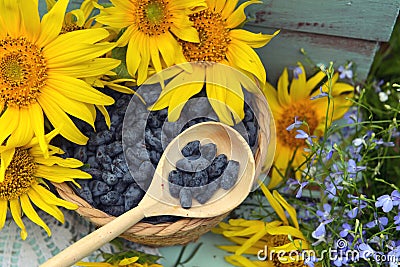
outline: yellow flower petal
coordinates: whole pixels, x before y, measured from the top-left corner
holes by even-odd
[[[15,149],[16,148],[12,147],[10,148],[5,150],[1,152],[1,156],[0,175],[0,182],[3,182],[5,177],[5,173],[13,158],[14,157]]]
[[[0,228],[1,230],[4,226],[6,220],[8,209],[8,201],[6,200],[0,200]]]
[[[38,0],[31,0],[27,1],[24,1],[23,5],[20,5],[22,19],[23,25],[26,31],[26,34],[30,37],[32,42],[36,42],[37,39],[41,30],[40,19],[38,12],[37,13],[38,7]],[[16,1],[14,0],[14,2],[18,2]]]
[[[270,35],[259,33],[253,33],[246,30],[240,29],[236,29],[229,31],[229,34],[230,38],[238,40],[247,43],[250,47],[255,48],[260,48],[264,46],[275,36],[280,32],[278,31],[277,30],[274,34]]]
[[[39,104],[35,103],[30,106],[29,115],[30,120],[32,125],[32,128],[38,141],[40,147],[43,152],[45,157],[49,156],[48,155],[48,145],[45,139],[44,130],[44,119],[43,112]]]
[[[119,266],[125,266],[138,261],[139,257],[132,257],[128,258],[126,258],[122,259],[119,263]]]
[[[28,196],[25,194],[24,194],[20,196],[21,206],[24,213],[29,219],[35,223],[43,228],[50,237],[51,235],[51,231],[50,229],[45,223],[38,215],[32,206]]]
[[[40,195],[44,197],[45,197],[47,203],[52,205],[61,206],[67,209],[72,210],[76,209],[79,207],[75,204],[58,198],[52,193],[43,187],[37,184],[33,184],[35,185],[32,185],[32,189],[34,190]]]
[[[294,225],[297,229],[299,229],[299,225],[297,219],[297,214],[295,208],[290,205],[279,193],[278,191],[274,190],[273,193],[273,195],[275,198],[279,203],[279,204],[285,208],[291,218]]]
[[[297,75],[299,77],[293,77],[290,87],[290,94],[292,101],[299,101],[307,98],[310,97],[311,91],[307,91],[306,88],[306,74],[303,66],[299,63],[297,67],[301,69],[301,73]]]
[[[262,181],[258,181],[261,189],[265,196],[269,202],[271,206],[275,211],[281,220],[285,225],[287,225],[289,224],[283,209],[281,205],[279,203],[273,196],[268,189],[264,184]]]
[[[55,179],[59,180],[60,179],[67,178],[88,179],[92,178],[91,175],[85,172],[78,169],[73,169],[60,166],[52,166],[38,165],[35,174],[38,177],[42,177],[52,181]]]
[[[252,0],[250,0],[240,5],[229,17],[226,22],[227,23],[227,27],[232,29],[235,28],[244,22],[246,19],[247,18],[244,12],[244,9],[251,4],[262,3],[262,1]]]
[[[18,1],[12,0],[2,0],[4,1],[0,1],[0,14],[6,28],[7,33],[12,37],[19,37],[19,34],[22,26],[21,23],[20,12],[19,8]],[[33,12],[36,12],[37,8],[36,10]]]
[[[11,135],[7,141],[7,146],[15,147],[22,146],[28,143],[32,138],[34,134],[33,130],[31,126],[30,112],[31,111],[26,108],[20,108],[19,111],[19,119],[20,117],[19,124],[19,128],[18,126],[12,135]]]
[[[59,221],[59,222],[64,223],[64,216],[62,212],[55,206],[54,205],[50,205],[34,190],[29,190],[27,193],[28,196],[33,203],[40,209],[52,216]]]
[[[286,67],[283,72],[278,81],[278,99],[281,106],[286,106],[290,104],[290,98],[288,90],[289,83],[288,72]]]
[[[236,7],[238,2],[238,0],[230,0],[226,1],[225,5],[221,13],[223,19],[226,19],[232,14]],[[215,0],[217,1],[219,0]]]
[[[49,73],[56,75],[63,75],[78,78],[90,77],[103,75],[104,73],[117,67],[120,65],[120,61],[115,59],[107,58],[95,58],[77,65],[67,66],[61,68],[49,70]]]
[[[38,101],[52,125],[53,125],[59,130],[61,135],[67,139],[75,143],[80,145],[84,145],[87,143],[88,137],[82,134],[72,121],[56,103],[49,99],[42,97],[38,97]]]
[[[69,0],[58,0],[49,12],[44,15],[41,22],[41,30],[40,35],[36,43],[41,47],[45,46],[56,38],[59,34],[61,30],[64,18],[64,16]],[[10,0],[13,1],[15,0]]]
[[[304,240],[306,240],[304,236],[300,230],[294,227],[290,226],[284,226],[286,225],[278,227],[272,228],[267,228],[268,231],[267,232],[272,235],[286,235],[284,236],[290,235],[294,237],[300,238]]]
[[[0,144],[4,144],[3,143],[9,135],[13,133],[18,126],[19,122],[19,117],[20,117],[18,108],[10,107],[9,106],[1,116],[0,114],[0,125],[2,125],[2,129],[0,132]]]
[[[25,240],[27,236],[27,232],[24,224],[21,217],[22,216],[21,209],[20,200],[18,199],[13,199],[9,201],[10,203],[10,209],[13,219],[18,226],[21,230],[21,231],[20,235],[22,240]]]
[[[169,102],[168,113],[168,120],[169,122],[173,122],[178,120],[180,116],[180,114],[186,102],[194,95],[200,92],[203,87],[203,82],[193,82],[185,85],[183,85],[175,89],[171,97]]]
[[[105,106],[100,105],[96,105],[96,106],[102,114],[104,116],[107,127],[110,128],[111,124],[111,121],[110,116],[106,108],[105,107]]]
[[[78,168],[83,166],[83,163],[80,161],[74,158],[68,158],[64,159],[56,156],[49,156],[48,158],[35,156],[35,162],[46,166],[51,166],[56,165],[69,168]]]

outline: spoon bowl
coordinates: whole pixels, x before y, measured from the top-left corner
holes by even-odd
[[[43,264],[42,267],[51,266],[69,266],[88,255],[124,232],[143,218],[160,215],[170,215],[197,218],[205,218],[217,216],[228,212],[232,210],[240,204],[248,195],[252,188],[255,177],[255,162],[250,148],[242,136],[234,129],[219,122],[205,122],[192,126],[180,134],[169,143],[164,152],[155,171],[152,181],[145,195],[138,205],[138,206],[128,211],[65,249]],[[239,175],[235,185],[229,190],[218,189],[210,200],[203,205],[194,200],[191,208],[187,209],[181,207],[178,199],[172,197],[169,192],[169,187],[168,178],[169,172],[175,169],[175,163],[183,157],[180,151],[187,143],[196,140],[200,140],[201,144],[212,143],[216,144],[217,148],[217,154],[224,153],[229,160],[235,160],[239,162]]]

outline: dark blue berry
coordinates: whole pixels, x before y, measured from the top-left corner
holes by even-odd
[[[100,195],[100,200],[101,204],[109,206],[111,205],[115,205],[118,201],[120,199],[121,195],[119,192],[115,191],[110,191],[105,194],[101,196]]]
[[[218,177],[222,174],[227,164],[227,158],[225,154],[221,154],[214,158],[214,159],[210,165],[207,170],[208,171],[209,179],[212,180],[213,180]]]
[[[175,170],[174,170],[170,172],[168,176],[169,187],[169,191],[172,197],[179,198],[179,194],[180,190],[184,184],[182,174],[182,172]]]
[[[257,128],[254,122],[249,122],[245,124],[245,126],[247,130],[248,134],[249,146],[252,147],[255,145],[257,138]]]
[[[108,185],[112,186],[118,183],[119,180],[117,176],[113,173],[108,172],[104,172],[102,175],[102,177],[103,181],[107,183]]]
[[[190,142],[183,147],[181,151],[181,152],[184,157],[188,157],[191,156],[196,155],[200,156],[200,142],[199,140],[195,140],[195,141]]]
[[[215,157],[217,152],[217,148],[215,144],[211,143],[209,143],[207,144],[201,145],[200,149],[201,157],[205,158],[206,159],[210,162],[212,162]]]
[[[186,209],[191,208],[192,204],[192,194],[190,189],[188,188],[182,188],[180,191],[179,195],[181,207]]]
[[[114,142],[110,144],[106,145],[105,150],[108,155],[112,158],[123,152],[123,147],[121,142],[117,141]]]
[[[102,210],[108,214],[112,216],[119,216],[125,212],[124,205],[118,205],[120,206],[113,205],[111,206],[106,206],[102,207]]]
[[[109,190],[110,192],[111,187],[104,182],[96,180],[91,180],[90,182],[90,186],[92,193],[93,197],[98,196],[106,194]]]
[[[87,148],[84,146],[77,146],[74,150],[74,154],[73,156],[74,158],[79,160],[83,162],[86,162],[88,157],[87,154]]]
[[[206,170],[202,170],[194,173],[191,176],[191,178],[186,180],[184,185],[187,187],[198,187],[206,185],[208,182],[208,175]]]
[[[176,168],[182,171],[189,172],[195,172],[203,170],[207,168],[210,164],[210,162],[206,159],[202,157],[196,158],[192,156],[191,157],[183,158],[177,161],[176,164]]]
[[[220,185],[224,190],[228,190],[233,187],[236,182],[238,178],[239,170],[240,167],[239,162],[233,160],[229,160],[227,165],[223,173],[220,178]]]
[[[129,185],[124,194],[125,206],[125,211],[127,211],[137,206],[140,201],[143,197],[145,193],[144,192],[137,184],[133,183],[130,185]]]

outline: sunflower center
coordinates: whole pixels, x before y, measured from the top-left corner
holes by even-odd
[[[36,166],[33,158],[26,149],[16,148],[14,156],[10,164],[6,170],[5,175],[5,179],[0,184],[0,200],[10,200],[15,199],[26,193],[36,181],[36,178],[32,175],[34,175]]]
[[[219,62],[225,59],[228,45],[230,41],[228,28],[226,28],[226,24],[222,18],[221,14],[213,12],[207,9],[208,10],[203,10],[194,14],[190,15],[190,20],[193,21],[195,29],[199,32],[200,43],[193,43],[180,40],[185,57],[189,62],[206,61]]]
[[[41,89],[45,84],[47,73],[46,62],[41,50],[23,37],[15,38],[6,37],[0,41],[0,101],[12,106],[24,107],[36,102]]]
[[[78,24],[72,23],[66,23],[62,28],[60,34],[62,34],[75,31],[84,29],[85,28],[77,25]]]
[[[296,255],[302,256],[301,255],[301,253],[291,253],[289,252],[283,255],[281,254],[283,253],[271,253],[272,255],[272,261],[276,267],[285,267],[290,265],[286,263],[282,263],[279,259],[281,257],[287,256],[296,257]],[[274,236],[270,236],[270,240],[273,247],[276,247],[285,245],[291,242],[287,236],[285,235],[272,235]],[[290,266],[296,267],[300,267],[305,266],[302,261],[298,261],[296,262],[292,262],[291,261]]]
[[[305,140],[301,139],[295,138],[296,134],[295,130],[299,129],[303,130],[307,133],[309,132],[313,134],[319,123],[314,110],[310,108],[311,104],[310,101],[301,102],[293,103],[282,112],[283,115],[277,120],[276,125],[276,134],[278,139],[285,145],[294,149],[297,147],[301,148],[306,146]],[[296,116],[298,121],[303,121],[307,122],[308,126],[303,125],[299,128],[291,131],[286,130],[287,127],[293,123]]]
[[[147,35],[153,36],[154,35],[160,35],[165,33],[170,29],[171,23],[168,19],[171,15],[169,14],[167,6],[169,0],[138,0],[137,3],[136,15],[138,20],[137,24],[140,31]]]

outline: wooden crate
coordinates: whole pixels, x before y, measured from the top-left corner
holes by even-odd
[[[281,33],[265,47],[257,50],[266,68],[269,82],[275,83],[285,66],[295,66],[299,60],[304,62],[305,58],[299,49],[304,48],[308,55],[314,62],[328,64],[332,60],[337,67],[351,60],[357,67],[358,80],[362,80],[366,78],[376,52],[382,42],[388,42],[398,15],[400,6],[400,0],[264,0],[264,4],[255,4],[248,7],[245,11],[250,21],[244,27],[254,32],[273,33],[276,29],[281,29]]]
[[[300,48],[304,48],[314,62],[327,64],[331,61],[335,62],[336,67],[350,61],[355,63],[359,80],[366,78],[375,54],[381,43],[389,40],[394,25],[399,12],[400,0],[264,0],[264,4],[255,4],[247,7],[245,11],[249,20],[245,27],[250,30],[256,32],[273,33],[277,28],[281,30],[280,34],[276,37],[265,47],[257,50],[267,70],[268,80],[274,84],[285,66],[295,66],[297,61],[304,61],[304,57],[300,52]],[[82,0],[70,0],[69,10],[79,7]],[[45,12],[45,0],[39,0],[41,14]],[[100,0],[101,3],[107,0]]]

